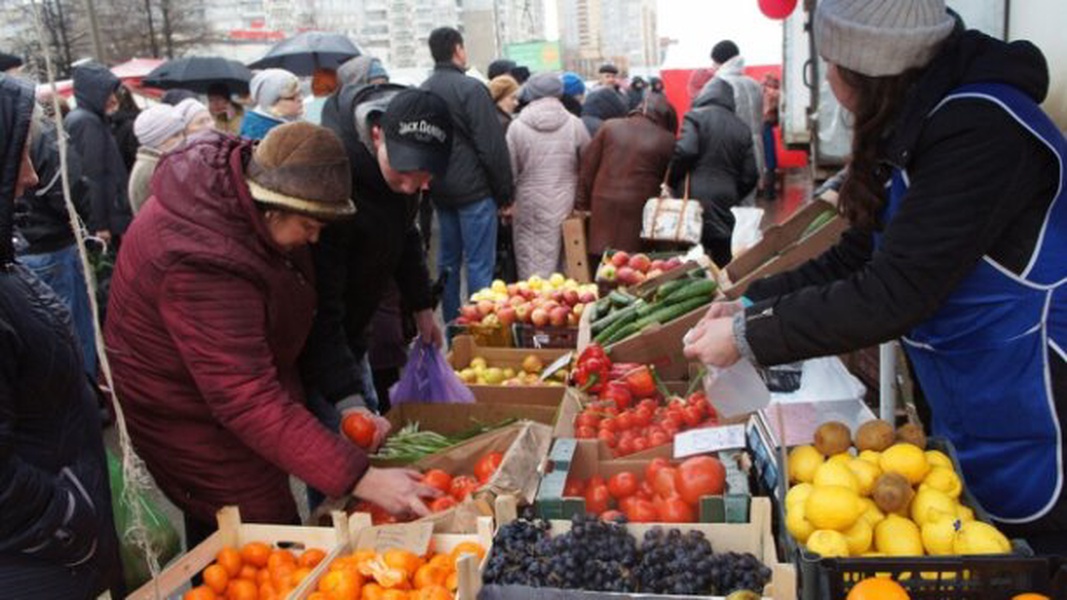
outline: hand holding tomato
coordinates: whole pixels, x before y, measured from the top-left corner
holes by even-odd
[[[422,473],[408,469],[381,469],[369,467],[357,483],[352,492],[352,496],[377,504],[390,513],[397,514],[412,512],[421,517],[431,513],[423,501],[424,498],[435,499],[442,495],[441,491],[422,482]]]
[[[388,434],[391,428],[389,421],[365,408],[355,408],[344,411],[341,428],[344,435],[351,441],[360,447],[371,452],[376,451]]]

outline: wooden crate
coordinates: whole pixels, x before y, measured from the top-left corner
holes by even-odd
[[[162,571],[159,576],[126,597],[131,600],[155,600],[163,598],[179,597],[185,591],[193,577],[214,561],[218,552],[227,546],[238,548],[249,542],[265,542],[276,548],[286,548],[298,554],[304,549],[317,548],[329,553],[334,551],[348,540],[347,522],[339,517],[335,518],[333,527],[306,527],[302,526],[242,523],[238,507],[228,506],[217,512],[218,530],[197,546],[175,560]]]
[[[509,367],[521,372],[523,360],[528,356],[533,355],[538,357],[546,367],[565,354],[567,350],[557,349],[526,349],[487,347],[480,345],[473,337],[462,335],[454,338],[448,360],[453,369],[460,370],[468,366],[474,357],[484,357],[489,365],[503,368]],[[565,388],[561,386],[515,386],[468,384],[478,403],[539,405],[555,407],[559,405]]]
[[[581,283],[589,283],[591,280],[586,241],[586,217],[573,217],[565,220],[562,225],[562,233],[567,277]]]

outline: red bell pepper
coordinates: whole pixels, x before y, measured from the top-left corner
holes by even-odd
[[[655,371],[654,367],[642,365],[627,372],[621,379],[630,391],[634,399],[652,398],[659,394],[666,398],[670,394],[663,385]]]
[[[579,356],[572,377],[572,383],[578,387],[581,391],[596,394],[600,393],[608,380],[611,367],[611,362],[599,345],[591,343]]]
[[[630,407],[633,401],[633,396],[628,387],[624,382],[618,381],[608,381],[600,395],[601,400],[611,400],[620,411]]]

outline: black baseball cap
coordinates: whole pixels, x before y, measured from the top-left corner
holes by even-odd
[[[396,171],[427,171],[438,177],[443,176],[448,168],[453,139],[453,122],[447,105],[444,100],[432,92],[416,89],[406,89],[396,94],[389,103],[379,123],[384,135],[390,164]]]

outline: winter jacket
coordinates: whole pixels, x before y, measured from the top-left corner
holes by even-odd
[[[122,581],[104,449],[94,393],[83,372],[81,355],[69,313],[61,301],[27,269],[13,262],[11,226],[16,178],[34,104],[33,86],[0,74],[0,143],[4,160],[0,167],[0,332],[0,515],[0,584],[5,598],[91,599],[109,588],[119,595]]]
[[[1001,272],[1017,278],[1026,270],[1035,246],[1046,236],[1045,221],[1053,197],[1058,193],[1062,166],[1044,144],[999,105],[979,98],[953,100],[934,110],[948,94],[963,84],[992,82],[1010,85],[1040,103],[1047,95],[1049,80],[1044,56],[1029,42],[1004,43],[977,32],[956,33],[926,68],[900,110],[896,126],[880,153],[886,166],[903,169],[911,183],[893,217],[884,223],[877,249],[872,232],[851,228],[838,244],[819,257],[792,271],[754,283],[745,294],[756,303],[746,310],[743,322],[744,338],[759,364],[772,365],[818,356],[843,353],[903,336],[935,315],[963,281],[980,266],[992,262]],[[1067,361],[1062,353],[1047,352],[1051,376],[1047,382],[1061,426],[1067,416]],[[1050,513],[1030,526],[1039,531],[1067,530],[1067,505],[1062,494]],[[998,406],[985,416],[999,426],[1015,406]],[[979,431],[971,441],[980,444],[990,439]],[[1063,221],[1049,224],[1062,233]],[[1058,309],[1051,314],[1063,321]]]
[[[140,144],[134,132],[134,123],[140,111],[120,109],[110,116],[109,121],[112,133],[118,146],[124,165],[128,172],[132,169],[136,158],[136,154]]]
[[[612,88],[600,88],[593,91],[586,96],[585,101],[582,105],[581,120],[586,126],[591,137],[595,136],[603,123],[608,120],[626,116],[628,109],[624,97]]]
[[[67,211],[64,197],[57,134],[54,125],[43,120],[38,122],[39,132],[32,140],[31,159],[38,174],[39,184],[26,190],[25,194],[16,201],[16,227],[28,243],[25,254],[43,254],[57,251],[75,244],[75,238]],[[83,220],[89,217],[90,209],[85,185],[81,177],[81,162],[78,153],[67,151],[67,164],[72,198],[77,212]]]
[[[668,114],[661,111],[649,111],[648,114],[635,113],[624,119],[613,119],[602,126],[582,156],[576,205],[577,209],[591,211],[587,249],[590,254],[601,254],[607,247],[632,252],[640,251],[642,243],[640,238],[643,208],[649,198],[658,196],[667,171],[674,145],[674,134],[668,130]]]
[[[485,85],[464,73],[452,63],[437,63],[430,77],[420,87],[435,93],[443,98],[450,108],[455,134],[448,170],[444,177],[434,179],[430,185],[431,195],[436,205],[456,208],[491,196],[500,207],[512,203],[513,182],[503,129],[496,115],[496,108]]]
[[[506,112],[498,107],[496,107],[496,115],[499,122],[506,136],[507,131],[511,124],[514,119],[513,115]]]
[[[513,232],[519,279],[526,279],[535,274],[545,278],[559,270],[561,255],[561,224],[573,210],[577,184],[580,155],[591,140],[581,120],[569,113],[558,99],[550,97],[532,101],[520,114],[508,131],[507,140],[516,186]]]
[[[83,179],[87,187],[91,209],[88,227],[91,232],[109,231],[114,235],[120,235],[126,230],[132,217],[127,194],[127,170],[117,143],[111,132],[105,112],[107,101],[117,88],[120,82],[107,68],[94,63],[74,69],[74,93],[78,106],[64,120],[65,129],[70,137],[73,151],[81,157]]]
[[[737,205],[755,187],[758,177],[752,147],[752,139],[747,126],[734,113],[734,95],[729,85],[722,80],[712,80],[684,118],[681,135],[675,147],[671,171],[671,184],[679,198],[684,192],[686,175],[689,174],[690,198],[699,199],[703,208],[705,224],[704,238],[729,239],[735,222],[730,208]]]
[[[128,189],[132,212],[136,215],[151,195],[150,185],[153,174],[162,155],[160,151],[143,145],[137,152],[137,159],[130,174]]]
[[[367,467],[364,452],[324,427],[307,409],[296,362],[310,330],[316,302],[313,267],[306,247],[285,252],[273,242],[243,178],[253,144],[215,132],[208,132],[161,159],[154,177],[155,201],[145,205],[130,230],[113,275],[105,333],[117,390],[136,449],[167,498],[197,520],[210,522],[221,506],[238,505],[244,518],[253,522],[292,523],[298,516],[289,485],[289,473],[332,496],[346,496]]]
[[[712,79],[705,84],[701,91],[700,97],[706,95],[715,80],[722,80],[729,84],[732,90],[735,107],[734,113],[748,126],[753,143],[752,147],[758,174],[763,172],[764,160],[762,136],[763,110],[763,93],[761,84],[744,73],[745,65],[743,57],[736,56],[721,65],[717,68]]]
[[[264,113],[257,110],[247,110],[242,118],[239,132],[241,137],[256,140],[262,140],[270,130],[284,123],[285,121]]]
[[[311,344],[302,362],[306,382],[334,402],[363,391],[359,363],[367,349],[367,329],[391,280],[395,280],[407,306],[416,311],[433,307],[430,280],[422,245],[422,239],[416,224],[419,196],[400,194],[391,190],[382,175],[376,156],[356,131],[354,112],[359,103],[376,100],[384,104],[403,86],[385,84],[374,86],[346,86],[323,111],[324,126],[335,132],[345,145],[351,167],[354,200],[357,208],[355,218],[326,226],[313,250],[319,297]]]

